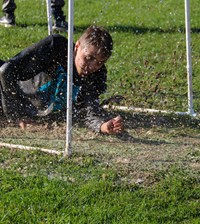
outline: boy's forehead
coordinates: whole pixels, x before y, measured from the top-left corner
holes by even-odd
[[[83,50],[86,54],[93,54],[93,55],[97,54],[98,49],[94,46],[92,45],[84,45]]]
[[[91,56],[97,59],[99,60],[97,61],[106,61],[101,52],[101,49],[93,45],[89,44],[90,45],[85,45],[83,49],[85,54],[88,56]]]

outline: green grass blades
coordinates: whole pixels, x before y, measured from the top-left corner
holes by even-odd
[[[38,223],[109,224],[113,223],[118,224],[173,224],[200,224],[199,170],[200,152],[200,140],[199,121],[188,116],[156,115],[140,113],[124,113],[120,112],[125,120],[127,132],[121,136],[103,136],[92,133],[85,129],[73,127],[73,153],[71,158],[65,159],[60,156],[51,156],[44,153],[20,150],[11,150],[4,148],[0,148],[0,223]],[[107,1],[93,0],[74,0],[74,22],[76,30],[74,34],[74,42],[87,27],[93,23],[106,27],[112,35],[114,42],[114,49],[112,57],[107,61],[108,75],[108,92],[102,96],[102,100],[117,94],[124,96],[123,105],[145,108],[163,109],[175,111],[187,111],[187,82],[184,6],[184,0],[136,0],[132,1],[122,0],[111,0]],[[48,35],[46,9],[46,0],[16,0],[17,8],[15,12],[17,26],[12,28],[0,27],[0,59],[7,60],[20,52],[24,48],[40,40]],[[49,127],[42,124],[25,131],[20,130],[16,127],[6,127],[3,123],[0,129],[0,141],[11,143],[63,150],[65,146],[65,125],[58,122]],[[200,0],[191,1],[191,24],[194,106],[195,111],[199,112],[200,84],[199,73],[200,69],[199,56],[200,49],[199,38],[200,21],[199,12]],[[63,11],[68,14],[67,0]]]
[[[10,159],[9,169],[1,166],[0,173],[0,223],[75,223],[143,223],[199,223],[200,179],[193,177],[186,172],[180,171],[176,169],[171,169],[166,173],[161,172],[156,174],[160,182],[154,186],[148,187],[144,187],[134,184],[121,183],[120,178],[115,169],[111,169],[106,166],[101,164],[93,157],[83,157],[78,161],[76,156],[70,159],[64,160],[55,157],[42,155],[41,153],[24,153],[29,160],[30,166],[24,169],[26,162],[22,162],[16,166],[16,161],[19,156],[23,157],[24,154],[20,152],[13,152]],[[15,167],[11,166],[15,164]]]

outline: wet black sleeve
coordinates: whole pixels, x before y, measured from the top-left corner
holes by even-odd
[[[96,132],[100,132],[100,128],[102,124],[103,123],[109,119],[109,117],[107,113],[100,107],[99,100],[99,96],[105,92],[107,87],[106,86],[107,71],[105,67],[105,66],[102,68],[97,72],[93,74],[86,79],[81,87],[81,90],[78,96],[77,103],[76,105],[79,116],[86,126]]]

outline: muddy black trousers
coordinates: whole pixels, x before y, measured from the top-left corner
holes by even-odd
[[[15,4],[14,0],[3,0],[2,11],[7,14],[11,14],[12,13],[13,14],[16,8],[16,4]]]
[[[58,19],[62,20],[65,20],[65,18],[62,8],[65,4],[65,1],[63,0],[51,0],[51,5],[52,13],[56,21]],[[6,14],[10,14],[8,15],[14,14],[15,9],[17,8],[16,4],[14,0],[3,0],[2,11]]]
[[[35,116],[37,112],[36,108],[31,104],[27,97],[20,88],[18,84],[20,80],[21,81],[29,80],[38,74],[42,72],[48,74],[53,77],[59,64],[66,69],[67,65],[67,39],[61,35],[55,34],[45,38],[39,42],[25,49],[21,52],[9,60],[3,63],[0,68],[0,88],[1,102],[4,113],[9,120],[14,121],[23,117],[28,117]]]

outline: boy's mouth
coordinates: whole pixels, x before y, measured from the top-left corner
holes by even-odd
[[[81,67],[81,72],[84,74],[89,74],[90,72],[90,70],[86,67]]]

